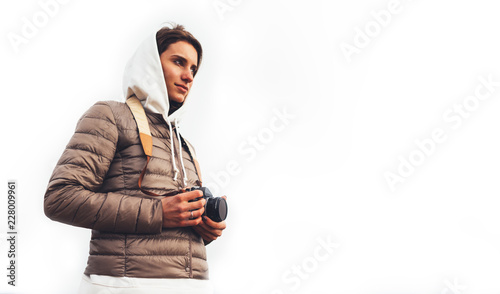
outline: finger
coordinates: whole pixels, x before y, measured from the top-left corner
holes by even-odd
[[[227,200],[227,196],[223,195],[225,196],[220,197],[223,198],[226,200]]]
[[[209,234],[206,234],[202,235],[202,238],[205,240],[209,241],[213,241],[217,239],[217,237],[215,237]]]
[[[202,198],[196,201],[186,203],[184,207],[185,207],[185,209],[189,211],[194,210],[196,210],[204,207],[206,203],[206,200]]]
[[[203,226],[201,222],[200,225],[196,226],[197,232],[204,238],[202,239],[208,240],[212,240],[212,241],[218,238],[217,234],[213,233],[209,231],[204,227]]]
[[[194,219],[186,219],[178,222],[178,226],[180,227],[197,226],[202,222],[202,218],[198,218]]]
[[[163,226],[167,228],[178,227],[182,227],[195,226],[199,225],[202,221],[202,219],[200,216],[199,218],[193,219],[172,220],[167,220],[163,222]]]
[[[199,226],[195,226],[194,229],[202,238],[203,239],[207,241],[212,241],[216,239],[213,236],[209,235]]]
[[[182,200],[187,201],[193,200],[197,198],[199,198],[203,196],[203,192],[199,190],[195,190],[191,191],[178,194],[181,198]]]
[[[199,225],[199,227],[203,228],[206,233],[211,235],[212,236],[216,238],[220,237],[222,234],[222,230],[218,229],[215,229],[207,225],[206,223],[202,222]]]
[[[181,216],[182,219],[195,219],[200,218],[203,214],[205,210],[204,207],[202,207],[199,209],[193,210],[185,212],[182,213]]]
[[[217,229],[222,230],[226,228],[226,221],[216,222],[207,217],[204,217],[203,222],[213,229]]]

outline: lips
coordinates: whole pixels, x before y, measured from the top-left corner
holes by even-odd
[[[186,92],[188,91],[188,87],[180,84],[174,84],[178,89],[185,93]]]

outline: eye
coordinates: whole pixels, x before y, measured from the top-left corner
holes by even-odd
[[[174,63],[178,65],[182,65],[182,61],[180,60],[174,60]]]

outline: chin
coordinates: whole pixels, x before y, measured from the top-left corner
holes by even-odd
[[[180,103],[183,103],[185,99],[185,97],[172,97],[174,98],[169,98],[169,100]]]
[[[185,97],[182,96],[177,93],[173,94],[175,95],[168,95],[168,99],[171,101],[174,101],[182,103],[184,101]]]

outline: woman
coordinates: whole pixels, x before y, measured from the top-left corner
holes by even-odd
[[[191,145],[179,134],[178,121],[184,113],[187,97],[202,59],[202,49],[200,43],[181,26],[177,24],[174,28],[164,27],[142,43],[129,61],[125,70],[124,83],[125,100],[138,100],[145,112],[153,144],[151,157],[146,157],[138,130],[138,123],[127,104],[113,101],[97,102],[80,118],[75,132],[57,164],[49,183],[44,202],[45,214],[51,219],[73,225],[92,229],[89,258],[80,289],[80,293],[144,293],[140,290],[150,293],[211,293],[206,256],[205,245],[218,238],[226,226],[225,221],[215,222],[203,216],[205,201],[200,190],[185,192],[185,188],[200,185],[202,180]]]

